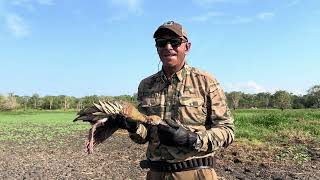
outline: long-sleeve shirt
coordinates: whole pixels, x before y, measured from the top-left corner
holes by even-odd
[[[160,116],[165,123],[173,127],[182,126],[198,134],[203,145],[198,150],[175,146],[167,146],[160,143],[157,137],[157,128],[152,126],[147,126],[140,124],[135,134],[130,132],[130,138],[137,143],[144,143],[149,142],[146,155],[149,160],[154,161],[178,162],[201,157],[213,156],[215,151],[220,147],[227,147],[234,139],[234,131],[233,118],[227,106],[225,94],[217,81],[214,77],[207,73],[198,69],[185,64],[183,68],[172,76],[172,80],[169,81],[162,70],[151,76],[141,81],[138,90],[138,110],[146,115],[155,115]]]

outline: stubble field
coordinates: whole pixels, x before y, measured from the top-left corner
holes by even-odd
[[[94,154],[88,155],[84,152],[84,142],[90,125],[83,123],[73,123],[72,120],[75,116],[75,112],[51,111],[35,111],[31,112],[0,112],[0,179],[144,179],[147,172],[139,167],[139,161],[145,158],[146,145],[134,144],[128,137],[125,131],[118,131],[103,144],[95,148]],[[320,179],[320,110],[287,110],[283,111],[273,110],[238,110],[234,113],[236,128],[236,141],[226,149],[221,149],[216,155],[217,160],[216,171],[221,179]]]

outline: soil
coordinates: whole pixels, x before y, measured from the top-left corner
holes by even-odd
[[[132,142],[125,133],[121,132],[116,133],[100,146],[96,147],[93,154],[87,155],[84,151],[84,141],[86,137],[86,131],[51,141],[11,142],[1,142],[0,151],[0,179],[116,179],[145,179],[147,170],[144,170],[139,167],[139,161],[145,159],[145,153],[146,145],[139,145]],[[226,149],[222,150],[216,153],[217,164],[215,169],[220,179],[271,179],[275,180],[296,179],[320,179],[320,158],[319,145],[313,142],[299,142],[289,142],[292,143],[303,143],[307,147],[308,159],[304,162],[297,161],[298,157],[290,157],[287,144],[283,144],[281,148],[272,148],[266,145],[251,145],[248,143],[235,142]]]

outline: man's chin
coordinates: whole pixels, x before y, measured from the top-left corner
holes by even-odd
[[[169,64],[167,65],[171,64],[172,64],[172,65],[177,63],[177,59],[175,58],[163,58],[163,62],[167,62],[164,64]]]
[[[164,67],[168,68],[172,68],[178,65],[175,63],[168,63],[168,62],[164,64]]]

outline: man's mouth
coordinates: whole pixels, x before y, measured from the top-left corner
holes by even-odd
[[[169,57],[176,56],[176,54],[164,54],[164,57]]]

